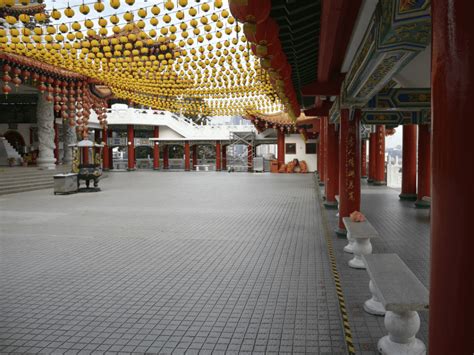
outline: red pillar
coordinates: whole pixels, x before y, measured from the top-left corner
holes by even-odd
[[[323,133],[324,137],[323,154],[323,165],[324,177],[323,182],[326,183],[326,181],[328,173],[328,117],[324,117],[323,120]]]
[[[249,144],[247,148],[248,152],[248,170],[249,172],[253,171],[253,149],[252,145]]]
[[[369,183],[373,183],[375,174],[376,162],[376,132],[371,132],[369,138],[369,172],[368,181]]]
[[[198,147],[195,143],[192,147],[192,156],[193,166],[193,170],[195,170],[195,166],[198,165],[197,149]]]
[[[163,169],[169,169],[169,147],[168,145],[164,145],[163,150]]]
[[[320,140],[318,156],[318,160],[320,160],[320,164],[319,177],[320,185],[324,185],[325,177],[324,155],[325,145],[324,123],[325,117],[321,117],[319,121],[320,121]]]
[[[54,142],[55,146],[54,151],[54,155],[56,162],[54,163],[59,164],[59,138],[58,125],[55,121],[54,123]],[[68,149],[68,147],[63,147],[63,149]]]
[[[335,197],[338,193],[339,185],[338,187],[339,182],[338,149],[339,142],[338,141],[338,132],[335,124],[327,124],[326,129],[327,154],[328,158],[327,161],[328,165],[326,171],[327,171],[325,185],[325,193],[326,199],[324,203],[326,208],[337,208],[337,202]]]
[[[386,185],[385,174],[385,126],[381,125],[376,125],[376,141],[375,162],[374,181],[374,185]]]
[[[430,203],[421,199],[426,196],[431,197],[431,147],[430,126],[425,124],[426,125],[419,125],[418,134],[418,182],[417,201],[415,202],[415,206],[421,208],[426,208],[430,207]]]
[[[108,137],[108,133],[107,128],[104,127],[102,130],[102,142],[104,146],[103,149],[103,162],[102,160],[103,170],[108,171],[110,166],[109,151],[108,143],[107,141]]]
[[[417,125],[403,125],[402,170],[402,179],[401,194],[398,196],[403,200],[416,200],[416,155],[417,133]]]
[[[221,171],[221,145],[220,141],[216,141],[216,171]]]
[[[128,125],[127,127],[128,133],[127,137],[128,151],[128,169],[126,170],[132,171],[130,170],[135,170],[135,159],[134,138],[134,126],[132,125]]]
[[[284,131],[278,129],[277,134],[277,155],[278,163],[279,167],[284,164],[285,164],[285,135]]]
[[[367,178],[367,140],[365,139],[364,138],[361,142],[361,178]]]
[[[341,112],[339,141],[340,139],[339,152],[339,197],[340,201],[339,208],[339,227],[336,234],[346,236],[346,231],[342,219],[344,217],[348,217],[353,211],[360,211],[360,196],[361,192],[360,177],[360,122],[361,110],[355,110],[352,120],[350,117],[350,113],[348,109],[342,109]]]
[[[160,150],[159,152],[159,143],[158,141],[154,141],[153,144],[153,168],[154,170],[158,170],[159,168]],[[154,129],[154,138],[159,138],[159,126],[155,126]]]
[[[185,141],[184,151],[185,155],[185,171],[190,171],[190,146],[189,141]]]
[[[472,134],[474,127],[472,116],[474,85],[473,75],[474,71],[474,30],[472,16],[474,9],[472,1],[434,0],[431,6],[432,14],[432,190],[431,229],[431,269],[429,325],[429,347],[430,355],[452,354],[472,354],[474,350],[474,286],[472,274],[474,267],[473,252],[474,248],[472,208],[474,199],[474,166],[472,158]]]
[[[223,145],[222,148],[222,170],[227,170],[227,162],[226,157],[227,149],[227,145]]]

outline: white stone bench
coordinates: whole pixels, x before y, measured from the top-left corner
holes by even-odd
[[[354,257],[348,263],[350,267],[360,269],[365,269],[365,265],[362,259],[362,255],[367,255],[372,253],[372,245],[370,239],[380,236],[373,226],[367,220],[363,222],[352,222],[349,217],[344,217],[343,222],[347,231],[348,244],[344,248],[344,252],[353,253]]]
[[[429,303],[429,294],[426,288],[400,258],[397,254],[376,254],[362,256],[372,284],[371,291],[380,302],[386,310],[384,322],[388,335],[381,338],[378,343],[378,349],[380,353],[389,355],[396,354],[426,354],[426,348],[423,342],[415,337],[420,327],[420,319],[417,311],[427,310]]]
[[[336,215],[336,217],[339,217],[339,208],[340,204],[339,195],[335,195],[335,198],[337,202],[337,207],[338,211]]]
[[[195,165],[196,169],[196,171],[209,171],[209,169],[210,165]]]

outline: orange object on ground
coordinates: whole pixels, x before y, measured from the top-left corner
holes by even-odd
[[[287,171],[287,166],[286,164],[282,164],[278,172],[281,173],[286,173]]]
[[[308,167],[306,162],[304,161],[300,161],[299,163],[300,169],[300,173],[307,173],[308,171]]]

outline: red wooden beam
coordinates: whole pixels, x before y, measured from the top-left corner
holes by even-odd
[[[340,74],[331,80],[332,81],[322,82],[316,81],[301,88],[301,92],[303,96],[338,96],[340,93],[341,86],[344,79],[344,74]]]
[[[346,54],[346,50],[350,40],[361,5],[362,0],[323,0],[322,4],[321,25],[319,47],[318,70],[318,82],[327,82],[335,75],[339,73]]]
[[[323,0],[322,4],[321,25],[319,43],[318,72],[317,81],[302,88],[302,96],[315,96],[320,95],[335,96],[339,95],[343,77],[340,73],[341,69],[359,11],[361,6],[362,0]]]
[[[304,111],[305,115],[308,116],[327,116],[329,115],[329,111],[332,106],[333,103],[329,101],[321,101],[321,103],[318,108],[318,104],[313,108],[305,110]]]

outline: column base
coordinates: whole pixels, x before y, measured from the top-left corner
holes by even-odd
[[[381,354],[388,355],[409,354],[426,355],[426,347],[422,341],[416,338],[412,339],[409,343],[397,343],[392,341],[388,335],[386,335],[378,341],[378,349]]]
[[[323,203],[326,209],[336,209],[338,208],[338,204],[337,201],[326,201]]]
[[[431,207],[431,203],[427,201],[421,200],[416,200],[414,204],[416,208],[425,209],[429,209]]]
[[[319,186],[324,186],[325,185],[324,182],[320,181],[319,184]]]
[[[154,167],[153,170],[160,170],[160,168],[158,167]]]
[[[107,168],[104,168],[101,170],[105,171],[109,171],[111,169]]]
[[[361,176],[361,179],[368,179],[368,177],[366,176]]]
[[[41,158],[37,159],[37,165],[40,169],[47,170],[52,170],[56,169],[55,159],[54,158],[50,159],[46,158],[42,159]]]
[[[385,186],[387,185],[386,181],[373,181],[373,184],[377,186]]]
[[[137,169],[135,168],[127,168],[127,171],[134,171]]]
[[[347,231],[344,229],[338,227],[338,228],[335,229],[335,234],[339,237],[346,238],[347,234]]]
[[[416,201],[417,197],[417,195],[415,194],[407,194],[401,193],[399,196],[400,200],[415,201]]]
[[[369,178],[368,177],[367,181],[370,185],[371,184],[375,181],[373,179]]]

